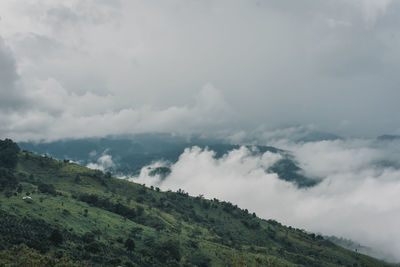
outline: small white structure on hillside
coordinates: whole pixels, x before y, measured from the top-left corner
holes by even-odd
[[[33,201],[32,197],[28,196],[24,196],[22,199],[26,202],[30,203],[34,202]]]

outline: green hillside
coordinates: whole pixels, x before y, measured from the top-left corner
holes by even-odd
[[[67,158],[86,166],[90,163],[97,162],[105,153],[113,158],[113,165],[108,167],[105,171],[110,171],[122,174],[126,176],[139,174],[142,168],[157,161],[164,162],[166,168],[170,168],[169,164],[175,164],[179,159],[186,148],[190,148],[195,146],[204,149],[208,149],[214,152],[216,158],[221,158],[228,153],[234,150],[240,149],[243,145],[225,144],[223,140],[211,139],[202,139],[193,137],[189,140],[185,137],[168,134],[138,134],[130,136],[110,136],[102,138],[90,138],[59,140],[48,142],[21,142],[17,144],[23,149],[40,154],[46,154],[58,159],[62,159]],[[300,167],[295,158],[290,152],[269,146],[264,146],[244,145],[255,156],[260,155],[268,151],[275,154],[279,154],[282,158],[265,171],[277,173],[280,179],[294,183],[297,187],[311,187],[319,183],[318,177],[308,177],[304,175],[304,171]],[[168,170],[165,178],[168,178]]]
[[[148,188],[142,185],[111,177],[111,174],[89,169],[67,161],[59,161],[24,151],[20,152],[18,146],[9,140],[0,142],[0,266],[90,266],[390,266],[383,262],[339,247],[319,236],[286,226],[272,220],[263,220],[231,203],[191,196],[180,190],[176,192],[163,192],[156,188]]]

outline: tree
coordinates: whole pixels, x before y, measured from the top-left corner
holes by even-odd
[[[135,244],[134,240],[133,240],[130,238],[128,238],[125,242],[125,248],[130,252],[132,252],[135,248]]]
[[[81,181],[80,175],[78,174],[75,176],[74,183],[79,184]]]
[[[10,139],[5,139],[4,141],[0,139],[0,167],[11,169],[15,168],[16,165],[18,160],[18,154],[20,151],[20,149],[16,143],[15,143]]]
[[[211,266],[211,259],[199,252],[196,252],[189,256],[188,261],[192,264],[190,265],[201,267],[206,267]]]
[[[8,189],[13,190],[17,187],[18,183],[18,180],[10,170],[2,167],[0,167],[0,191],[2,191],[7,188]]]
[[[21,184],[18,184],[17,188],[17,192],[20,193],[22,193],[23,188]]]
[[[101,251],[101,247],[99,243],[94,241],[90,243],[85,246],[85,250],[91,253],[99,253]]]
[[[40,183],[38,186],[39,191],[43,193],[47,193],[52,195],[56,195],[56,192],[54,186],[51,184]]]
[[[180,245],[178,241],[173,239],[166,239],[168,240],[161,241],[157,246],[156,251],[157,257],[160,261],[165,263],[166,262],[171,260],[179,262],[181,258],[181,256]]]
[[[63,241],[63,237],[60,231],[56,229],[54,230],[53,230],[50,236],[50,240],[56,245],[60,245]]]

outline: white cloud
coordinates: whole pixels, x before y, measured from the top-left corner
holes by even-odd
[[[24,105],[24,97],[20,89],[18,82],[19,76],[17,72],[17,65],[13,54],[11,49],[5,42],[0,35],[0,96],[0,112],[5,112],[17,109]]]
[[[87,164],[88,169],[89,168],[103,171],[108,170],[114,167],[115,167],[115,163],[113,162],[112,157],[113,156],[105,154],[98,158],[98,159],[96,163],[91,163]]]
[[[300,163],[302,168],[306,170],[310,176],[325,177],[339,173],[359,171],[372,166],[382,158],[382,152],[375,148],[370,147],[370,141],[360,140],[350,142],[341,140],[335,140],[333,141],[329,141],[313,142],[296,144],[292,143],[286,144],[280,142],[280,147],[292,151]]]
[[[81,96],[67,92],[56,80],[50,79],[37,84],[38,89],[27,94],[27,98],[32,100],[35,104],[35,109],[26,114],[18,112],[7,115],[9,119],[2,130],[4,136],[12,135],[15,140],[40,140],[44,139],[51,140],[63,138],[72,138],[102,136],[113,134],[140,133],[149,132],[171,132],[190,133],[199,132],[204,128],[210,129],[217,128],[226,123],[225,118],[232,117],[233,113],[225,102],[219,90],[208,84],[200,90],[193,105],[172,106],[162,109],[150,106],[118,108],[112,95],[100,96],[88,92]]]

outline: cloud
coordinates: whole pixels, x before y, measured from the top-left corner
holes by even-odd
[[[112,118],[111,114],[128,113],[141,110],[166,111],[166,118],[175,114],[179,118],[186,109],[203,109],[211,119],[209,105],[219,114],[213,99],[217,99],[220,109],[227,105],[234,116],[219,118],[221,126],[204,124],[205,116],[183,121],[198,122],[200,133],[231,130],[236,132],[247,131],[262,125],[269,129],[296,124],[316,125],[324,131],[336,131],[345,135],[371,135],[398,131],[399,120],[397,100],[400,96],[397,87],[400,81],[397,72],[400,55],[398,48],[400,41],[397,32],[399,3],[390,0],[324,1],[304,1],[298,4],[288,0],[267,2],[253,1],[176,1],[171,5],[137,1],[38,1],[28,1],[23,4],[9,0],[0,2],[2,37],[8,45],[1,44],[1,61],[5,70],[2,80],[2,91],[11,92],[16,83],[20,83],[16,94],[2,95],[1,109],[15,108],[13,117],[28,119],[31,114],[47,114],[49,129],[43,132],[43,139],[54,139],[62,136],[60,131],[72,136],[76,133],[73,121],[91,121],[101,117]],[[20,133],[13,131],[13,124],[20,123],[7,120],[8,124],[0,134],[20,137]],[[203,103],[195,100],[204,84],[212,84],[219,92],[204,90]],[[132,128],[119,126],[109,131],[131,133]],[[157,131],[174,128],[160,122]],[[26,132],[23,138],[37,138],[36,134]],[[177,130],[188,131],[183,122]],[[64,123],[53,124],[53,119]]]
[[[209,84],[205,85],[199,92],[192,105],[172,106],[161,109],[150,106],[119,108],[114,103],[114,97],[110,95],[103,96],[95,95],[89,92],[81,96],[67,92],[59,83],[51,79],[40,83],[34,94],[27,94],[30,99],[35,99],[36,109],[28,113],[15,113],[4,118],[6,123],[3,129],[3,135],[12,134],[15,140],[43,140],[47,136],[47,140],[67,138],[98,137],[113,134],[156,132],[173,132],[177,131],[188,134],[200,132],[202,128],[216,129],[225,123],[225,119],[234,114],[225,102],[218,89]]]
[[[263,155],[253,155],[245,146],[231,152],[218,160],[212,151],[196,148],[186,149],[177,162],[171,166],[171,173],[164,181],[150,175],[145,166],[138,177],[131,178],[132,181],[158,186],[165,190],[184,190],[192,195],[203,195],[208,198],[216,198],[232,202],[257,213],[260,216],[267,219],[272,218],[289,225],[315,232],[349,238],[380,251],[385,251],[378,256],[394,261],[400,261],[400,235],[397,230],[400,220],[400,200],[398,194],[400,187],[400,169],[374,164],[391,156],[381,147],[374,145],[371,140],[335,140],[304,143],[287,143],[286,148],[291,150],[307,173],[323,178],[322,182],[313,188],[299,189],[292,184],[281,180],[273,173],[266,173],[265,169],[279,159],[280,155],[267,152]]]
[[[391,0],[373,1],[375,0],[362,0],[360,1],[363,8],[363,11],[365,15],[366,20],[369,21],[376,22],[377,18],[385,13],[390,5],[393,1]]]
[[[98,158],[96,163],[90,163],[85,166],[92,169],[104,171],[112,169],[115,165],[114,161],[112,160],[112,156],[110,155],[105,154]]]
[[[16,62],[12,52],[10,48],[6,44],[3,38],[0,36],[0,92],[0,109],[2,112],[16,109],[22,105],[24,101],[23,97],[20,93],[17,84],[19,77],[17,70]]]

